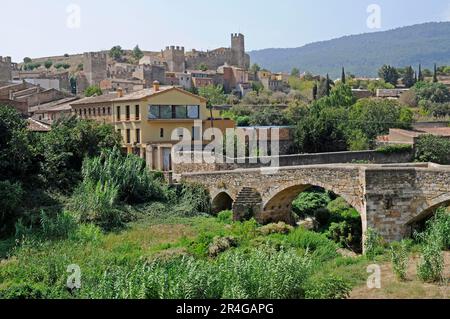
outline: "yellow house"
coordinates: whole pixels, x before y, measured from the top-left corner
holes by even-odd
[[[203,140],[202,132],[212,126],[221,129],[224,134],[227,128],[235,128],[235,122],[220,118],[220,111],[207,109],[207,100],[174,86],[161,86],[156,81],[152,88],[138,91],[126,95],[119,89],[115,94],[84,99],[72,105],[74,112],[80,116],[111,123],[122,136],[123,146],[126,151],[144,158],[151,169],[166,171],[172,171],[172,148],[180,140],[172,140],[173,132],[177,136],[183,135],[182,130],[188,130],[196,140],[201,140],[204,145],[210,141]],[[103,109],[105,107],[106,116],[108,120],[104,118]],[[95,116],[92,109],[96,109]]]

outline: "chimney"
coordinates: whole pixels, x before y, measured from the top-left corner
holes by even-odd
[[[154,81],[153,84],[153,91],[156,92],[160,91],[160,85],[159,81]]]
[[[123,91],[123,89],[119,87],[117,90],[117,97],[120,98],[124,96]]]

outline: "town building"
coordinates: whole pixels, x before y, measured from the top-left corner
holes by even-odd
[[[415,145],[420,137],[426,135],[432,135],[444,138],[450,139],[450,129],[447,122],[432,122],[428,123],[415,123],[412,130],[398,129],[389,129],[389,135],[381,136],[377,139],[378,144],[406,144]]]
[[[94,97],[87,98],[71,103],[72,112],[81,118],[96,120],[112,124],[121,135],[123,140],[123,148],[128,152],[144,158],[151,169],[165,171],[170,171],[172,167],[172,150],[177,141],[172,140],[174,131],[183,135],[183,129],[188,132],[203,145],[209,143],[198,133],[212,126],[221,129],[224,133],[226,128],[234,128],[235,124],[230,120],[220,118],[220,110],[209,110],[206,105],[206,99],[188,92],[178,87],[172,86],[162,86],[156,81],[152,88],[138,91],[127,94],[119,89],[115,93]]]

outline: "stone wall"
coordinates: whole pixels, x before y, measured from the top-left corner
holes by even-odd
[[[189,163],[181,163],[173,165],[174,174],[178,174],[194,172],[201,172],[224,171],[238,169],[245,169],[271,166],[271,163],[278,161],[280,167],[327,164],[338,163],[351,163],[365,161],[375,164],[407,163],[413,161],[413,151],[407,151],[399,153],[387,154],[381,153],[374,151],[359,151],[355,152],[343,152],[329,153],[307,154],[286,155],[275,157],[262,157],[258,159],[254,158],[240,159],[233,160],[228,158],[222,159],[213,164],[206,164],[198,163],[194,166]]]
[[[299,193],[312,186],[317,186],[333,192],[342,197],[360,213],[364,237],[369,228],[373,229],[388,241],[400,240],[410,235],[416,222],[424,219],[436,208],[441,205],[450,203],[450,166],[442,166],[427,163],[421,164],[362,165],[350,164],[317,165],[309,166],[286,167],[271,171],[266,169],[244,169],[229,171],[182,174],[183,181],[200,183],[210,190],[214,206],[216,198],[221,198],[222,203],[225,193],[232,201],[235,218],[248,217],[250,210],[259,222],[264,223],[280,221],[293,223],[291,203]],[[255,202],[260,197],[260,203]]]

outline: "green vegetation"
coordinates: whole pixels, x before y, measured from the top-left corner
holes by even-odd
[[[450,163],[450,156],[449,152],[450,148],[450,140],[445,138],[432,135],[427,135],[419,137],[416,147],[416,152],[415,157],[418,162],[431,162],[445,165]]]
[[[84,93],[86,97],[91,97],[95,95],[98,96],[103,95],[103,93],[100,87],[98,86],[89,86],[85,91]]]
[[[399,153],[410,152],[413,150],[413,146],[409,144],[397,144],[393,145],[389,145],[376,148],[376,152],[384,154],[392,154]]]
[[[140,46],[136,45],[133,50],[132,54],[134,59],[136,59],[138,62],[143,56],[144,58],[144,53],[142,51],[139,47]]]
[[[109,56],[116,61],[120,62],[124,54],[124,51],[123,51],[121,46],[117,45],[117,46],[112,47],[109,52]]]

